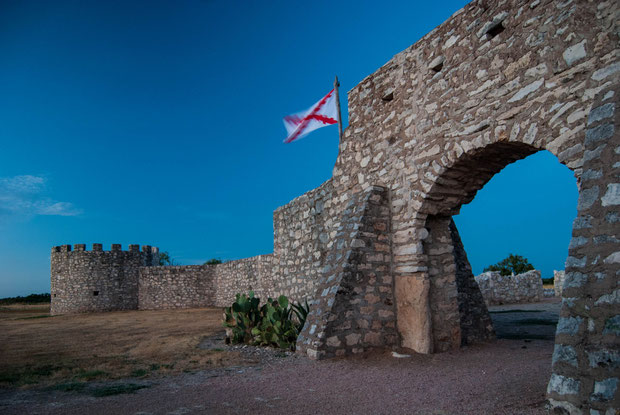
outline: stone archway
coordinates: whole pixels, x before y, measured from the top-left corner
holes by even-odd
[[[476,194],[492,177],[509,164],[542,150],[527,144],[516,142],[497,142],[465,154],[437,178],[436,184],[432,187],[420,210],[433,213],[427,215],[420,233],[423,237],[420,263],[425,264],[426,271],[416,276],[428,280],[428,310],[416,316],[406,298],[412,294],[410,287],[395,292],[400,333],[404,345],[416,346],[424,342],[420,336],[430,336],[429,346],[432,352],[439,352],[457,348],[462,345],[486,340],[493,337],[493,330],[489,315],[475,280],[456,226],[451,218],[459,213],[461,206],[472,201]],[[426,334],[418,329],[427,318],[430,329]],[[405,295],[404,300],[398,297]]]
[[[620,252],[618,234],[620,191],[618,176],[620,153],[619,111],[620,59],[617,16],[619,3],[606,1],[578,2],[573,0],[529,2],[518,0],[506,3],[474,1],[408,49],[403,51],[349,92],[349,125],[344,135],[330,184],[332,221],[326,224],[332,251],[325,258],[338,258],[341,262],[324,266],[316,293],[318,314],[303,337],[300,349],[316,357],[355,353],[373,345],[362,340],[369,334],[376,335],[371,326],[348,324],[347,317],[374,312],[361,295],[368,290],[392,290],[394,309],[381,315],[396,314],[392,321],[381,316],[377,327],[398,327],[398,343],[425,354],[457,347],[463,339],[486,335],[484,312],[480,311],[475,321],[462,322],[459,306],[476,310],[476,301],[466,294],[459,305],[457,282],[467,287],[467,264],[458,244],[458,233],[449,220],[503,166],[542,149],[548,150],[574,172],[580,186],[578,212],[566,264],[567,278],[564,304],[558,327],[549,396],[553,405],[577,413],[583,408],[620,407],[617,369],[619,325],[617,287]],[[377,255],[371,238],[382,235],[367,229],[364,241],[343,231],[347,226],[353,230],[377,216],[366,216],[372,210],[365,200],[377,196],[389,214],[389,264],[381,250],[382,266],[369,280],[359,278]],[[385,281],[386,286],[369,286],[363,281]],[[432,322],[439,314],[445,317],[439,325]],[[390,341],[378,345],[395,344],[392,331]],[[388,306],[387,293],[381,304]]]
[[[459,304],[459,289],[467,291],[469,275],[457,232],[449,219],[496,173],[509,163],[545,148],[574,172],[580,186],[578,208],[566,264],[567,278],[564,303],[557,330],[556,345],[548,394],[553,406],[573,412],[620,407],[617,345],[620,334],[618,308],[620,193],[620,111],[620,55],[617,18],[619,2],[603,1],[516,0],[508,2],[474,1],[408,49],[400,53],[349,92],[349,127],[345,130],[331,180],[325,185],[330,195],[330,219],[322,223],[327,238],[316,285],[315,311],[298,344],[300,351],[317,358],[360,352],[371,347],[399,344],[426,354],[459,346],[463,338],[473,340],[487,334],[484,311],[477,312],[475,294],[463,295]],[[474,310],[475,321],[462,321],[459,307]],[[386,341],[376,341],[384,332]]]
[[[420,222],[424,226],[418,233],[423,236],[418,261],[420,270],[413,278],[427,290],[427,304],[420,304],[419,290],[412,289],[411,284],[397,284],[395,293],[398,315],[397,320],[403,346],[423,352],[440,352],[459,347],[463,344],[486,340],[493,337],[493,329],[488,312],[476,283],[457,229],[451,217],[459,213],[461,206],[472,201],[478,191],[497,173],[507,165],[539,151],[531,145],[518,142],[507,142],[499,141],[464,153],[438,176],[424,199],[419,211],[426,212],[426,216],[420,215]],[[418,303],[414,309],[410,299],[416,295]],[[411,280],[410,276],[399,279]]]

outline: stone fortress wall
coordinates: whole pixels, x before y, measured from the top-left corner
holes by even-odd
[[[76,244],[72,252],[70,244],[52,248],[51,272],[52,314],[133,309],[160,309],[217,306],[228,306],[234,299],[235,294],[253,290],[259,298],[276,297],[283,294],[296,301],[312,300],[325,263],[327,250],[335,246],[330,229],[338,225],[331,207],[331,180],[321,186],[295,199],[274,211],[274,253],[212,265],[158,266],[158,249],[145,245],[140,253],[138,245],[130,245],[129,251],[121,251],[121,244],[114,244],[111,251],[102,251],[102,244],[93,244],[93,251],[85,251],[85,244]],[[153,254],[147,258],[145,253],[152,250]]]
[[[261,294],[284,293],[295,299],[310,298],[313,307],[296,347],[299,352],[315,358],[358,353],[372,347],[398,344],[424,354],[456,348],[465,343],[493,337],[488,315],[452,218],[505,165],[545,149],[574,172],[579,188],[579,199],[565,269],[563,299],[547,395],[553,408],[573,414],[597,414],[620,409],[618,282],[620,258],[620,111],[615,111],[620,104],[620,3],[612,0],[475,0],[362,81],[348,93],[349,123],[341,140],[332,178],[320,187],[301,196],[274,212],[274,253],[207,268],[198,267],[163,270],[144,268],[140,270],[151,291],[144,303],[159,307],[177,302],[178,294],[157,293],[157,271],[171,281],[187,273],[206,275],[197,290],[214,290],[214,303],[251,287]]]
[[[262,298],[275,297],[283,293],[293,293],[299,290],[299,283],[290,283],[286,280],[279,280],[273,272],[273,255],[264,255],[213,265],[159,266],[158,248],[143,246],[141,252],[138,245],[129,245],[129,251],[123,251],[120,244],[113,244],[111,251],[103,251],[101,244],[93,244],[93,251],[85,251],[85,244],[75,244],[73,251],[70,244],[52,248],[51,271],[52,315],[72,313],[140,309],[145,310],[221,306],[230,305],[236,293],[253,291]],[[297,296],[293,298],[308,298]]]

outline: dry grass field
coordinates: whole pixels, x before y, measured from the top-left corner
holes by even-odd
[[[49,316],[49,305],[13,305],[0,307],[0,386],[4,386],[53,385],[63,383],[131,377],[144,377],[192,371],[201,369],[241,364],[243,359],[236,352],[224,350],[202,350],[197,347],[202,338],[221,332],[221,309],[200,309],[153,311],[129,311],[56,316]]]

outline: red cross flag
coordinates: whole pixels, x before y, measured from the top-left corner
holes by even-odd
[[[327,95],[306,111],[284,117],[284,123],[288,133],[287,137],[283,143],[290,143],[306,135],[312,131],[322,127],[338,123],[338,113],[335,89],[332,89]]]

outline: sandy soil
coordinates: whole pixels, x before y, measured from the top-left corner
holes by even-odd
[[[226,367],[212,367],[198,372],[138,379],[123,379],[115,382],[119,384],[130,382],[146,387],[133,393],[97,398],[87,393],[39,389],[0,389],[0,413],[7,414],[225,414],[266,413],[327,414],[542,414],[546,413],[544,393],[549,376],[553,341],[549,339],[527,339],[527,332],[519,331],[519,338],[501,339],[490,343],[463,348],[453,352],[431,355],[412,355],[408,358],[394,358],[389,351],[370,353],[359,357],[315,362],[293,354],[247,347],[227,347],[220,344],[221,336],[216,333],[198,343],[209,349],[224,348],[227,352],[240,354],[239,364]],[[543,312],[553,312],[554,302],[538,305],[541,311],[527,312],[522,305],[514,306],[515,313],[508,308],[491,309],[495,321],[503,320],[503,327],[532,328],[535,338],[541,328],[553,333],[553,326],[547,323],[536,326],[529,323],[513,323],[537,315],[535,323],[554,316],[541,317]]]

